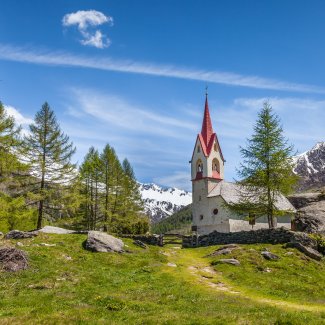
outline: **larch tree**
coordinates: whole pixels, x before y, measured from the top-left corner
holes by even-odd
[[[53,210],[61,209],[62,208],[51,204],[51,199],[53,195],[57,197],[58,191],[62,190],[62,186],[68,186],[75,176],[75,165],[71,163],[71,157],[75,152],[75,148],[67,135],[62,132],[55,116],[54,112],[50,107],[46,101],[38,113],[37,111],[33,124],[29,126],[30,130],[29,134],[25,137],[25,157],[30,166],[31,173],[37,180],[33,185],[33,192],[35,201],[38,205],[38,210],[37,229],[41,228],[44,214],[44,212],[50,215]]]
[[[241,147],[240,149],[243,160],[238,171],[238,175],[242,180],[238,182],[241,186],[240,197],[239,203],[229,206],[238,211],[248,211],[251,216],[255,218],[263,216],[267,216],[269,228],[274,228],[274,217],[283,215],[288,212],[278,210],[275,205],[280,193],[287,195],[292,191],[297,181],[297,177],[293,172],[293,163],[291,157],[293,150],[293,146],[288,144],[288,140],[284,137],[279,118],[276,114],[274,114],[272,108],[268,102],[264,102],[263,107],[259,113],[252,137],[248,140],[246,148]]]
[[[120,184],[122,176],[122,168],[119,160],[114,149],[108,143],[104,149],[100,157],[102,162],[103,172],[103,177],[102,181],[104,185],[104,201],[103,205],[104,209],[104,230],[107,231],[111,222],[113,215],[116,215],[117,207],[120,205],[118,201],[119,201],[121,188]]]
[[[0,181],[2,181],[9,175],[13,172],[22,167],[22,165],[17,158],[17,149],[21,143],[19,136],[21,128],[16,126],[14,118],[8,115],[2,103],[0,101]]]
[[[98,223],[102,221],[102,215],[100,207],[101,200],[102,194],[102,185],[101,187],[102,173],[103,166],[98,151],[92,146],[85,157],[84,161],[80,167],[80,173],[81,181],[83,185],[83,189],[82,193],[84,197],[82,208],[85,221],[86,221],[87,229],[92,230],[96,229]]]
[[[122,163],[123,170],[124,174],[123,177],[123,200],[122,209],[121,213],[125,218],[127,215],[132,218],[136,217],[139,213],[143,211],[143,202],[142,200],[138,182],[137,181],[132,167],[130,163],[127,159],[124,159]]]

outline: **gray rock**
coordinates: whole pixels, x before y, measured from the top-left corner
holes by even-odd
[[[148,247],[146,244],[139,240],[134,240],[133,244],[140,247],[144,249],[147,249]]]
[[[215,261],[212,263],[213,265],[222,264],[229,264],[237,266],[241,264],[240,263],[237,259],[230,258],[232,259],[222,259]]]
[[[16,230],[12,230],[6,234],[4,238],[7,239],[20,239],[31,238],[37,236],[37,232],[27,232]]]
[[[222,255],[226,255],[231,253],[234,249],[238,249],[239,248],[238,245],[234,244],[227,244],[229,245],[225,245],[217,249],[217,250],[210,254],[205,257],[209,257]]]
[[[301,243],[297,242],[290,242],[285,245],[285,247],[292,247],[297,249],[303,253],[307,256],[318,261],[320,261],[323,257],[323,255],[316,250],[310,247],[302,245]]]
[[[24,270],[28,268],[28,259],[27,255],[24,251],[14,248],[5,247],[0,249],[0,268],[6,271],[11,272],[16,272],[22,270]]]
[[[46,226],[39,230],[39,232],[50,234],[70,234],[75,233],[75,231],[62,228],[58,227],[50,226]]]
[[[124,245],[124,244],[122,240],[114,237],[106,233],[97,231],[89,231],[88,233],[88,237],[85,244],[86,249],[96,252],[116,252],[120,253],[125,251],[123,249]]]
[[[265,259],[270,260],[277,260],[281,258],[275,254],[272,253],[268,251],[262,251],[261,254]]]

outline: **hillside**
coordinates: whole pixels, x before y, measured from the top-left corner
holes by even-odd
[[[190,204],[185,207],[181,208],[181,209],[170,216],[160,221],[152,226],[152,232],[160,234],[161,233],[165,233],[169,231],[173,231],[182,233],[186,233],[190,231],[192,220],[192,204]]]
[[[149,184],[140,184],[140,190],[145,206],[145,211],[150,217],[153,224],[171,215],[185,206],[186,206],[192,202],[192,194],[189,192],[175,188],[164,188],[156,184],[151,183]]]
[[[324,298],[325,294],[325,263],[311,260],[294,249],[286,250],[279,245],[242,245],[226,257],[238,258],[240,266],[226,265],[217,265],[217,261],[224,257],[203,257],[215,251],[216,247],[210,247],[194,249],[177,249],[173,247],[151,247],[143,249],[133,245],[131,240],[124,240],[128,246],[129,253],[117,254],[88,252],[84,250],[83,245],[86,235],[58,235],[42,234],[34,239],[22,239],[19,248],[27,251],[30,261],[30,269],[16,273],[6,273],[0,270],[0,324],[201,324],[324,324],[325,316]],[[277,261],[266,261],[259,252],[265,248],[278,255],[281,259]],[[18,242],[0,240],[0,246],[14,245]]]

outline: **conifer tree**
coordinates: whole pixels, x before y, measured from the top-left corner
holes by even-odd
[[[108,143],[101,154],[101,158],[103,170],[103,182],[105,186],[104,193],[104,230],[107,231],[112,218],[116,213],[120,204],[120,181],[122,177],[122,168],[118,158],[114,149]]]
[[[100,202],[101,196],[100,186],[102,178],[102,172],[103,166],[98,151],[93,147],[91,147],[88,152],[85,158],[83,163],[80,168],[80,176],[83,183],[84,187],[83,193],[84,197],[83,207],[85,220],[86,220],[87,228],[92,230],[96,229],[98,224],[101,220],[102,216],[100,208]]]
[[[143,202],[142,200],[138,182],[136,180],[134,172],[132,167],[128,160],[124,158],[122,165],[124,173],[123,182],[123,204],[121,213],[123,217],[127,215],[132,218],[136,217],[143,209]]]
[[[0,181],[3,181],[10,173],[15,171],[23,166],[18,160],[16,156],[17,148],[21,143],[19,137],[20,132],[22,128],[16,126],[14,118],[10,116],[8,116],[2,103],[0,101]]]
[[[240,192],[241,199],[239,203],[230,206],[236,210],[249,212],[255,218],[266,215],[268,219],[269,228],[274,228],[274,217],[282,215],[287,212],[277,210],[275,206],[279,193],[286,195],[292,191],[297,179],[293,172],[293,165],[290,157],[293,151],[292,145],[288,145],[288,140],[284,137],[279,118],[273,112],[272,108],[268,102],[264,102],[263,107],[258,116],[253,135],[248,141],[246,149],[241,147],[241,153],[243,160],[238,173],[242,180],[238,183],[243,186]]]
[[[75,148],[67,135],[62,132],[53,111],[46,101],[38,113],[37,111],[33,124],[30,125],[30,134],[25,137],[26,159],[31,167],[31,174],[37,178],[33,190],[34,198],[38,205],[38,212],[37,229],[41,228],[44,213],[44,209],[48,214],[54,208],[51,204],[51,195],[57,194],[58,185],[68,185],[71,180],[74,176],[76,166],[71,163],[71,157],[75,152]]]

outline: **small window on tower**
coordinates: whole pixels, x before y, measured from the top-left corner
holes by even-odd
[[[199,201],[201,201],[201,196],[199,196]]]
[[[201,150],[199,145],[197,148],[197,149],[198,154]]]
[[[216,215],[217,215],[219,211],[218,210],[216,207],[213,211],[213,214]]]
[[[217,145],[218,144],[214,143],[214,151],[217,152],[218,150]]]
[[[202,215],[200,215],[200,220],[203,220],[204,216]]]

